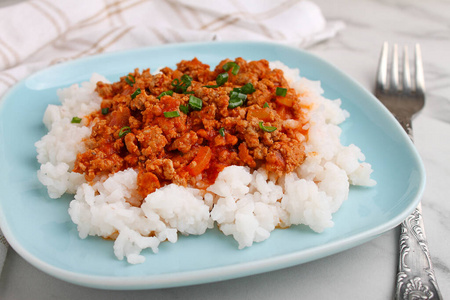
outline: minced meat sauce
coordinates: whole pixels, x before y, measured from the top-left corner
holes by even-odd
[[[271,70],[266,60],[248,62],[241,58],[224,60],[213,70],[195,58],[189,61],[181,61],[175,70],[166,67],[153,76],[148,69],[140,73],[138,69],[113,84],[98,82],[96,91],[102,98],[101,109],[86,118],[93,125],[91,136],[85,140],[86,152],[78,154],[73,171],[85,174],[86,181],[91,182],[98,176],[111,174],[131,167],[138,170],[138,191],[142,198],[160,187],[170,183],[205,188],[213,183],[221,170],[230,165],[248,166],[253,169],[262,167],[278,176],[292,171],[303,162],[305,156],[303,143],[307,135],[302,104],[295,90],[289,86],[280,69]]]

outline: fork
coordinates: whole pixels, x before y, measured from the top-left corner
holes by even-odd
[[[409,65],[408,48],[404,47],[403,56],[403,66],[401,71],[399,67],[398,45],[393,46],[389,75],[388,68],[389,45],[386,41],[383,45],[378,67],[376,80],[375,95],[395,117],[409,136],[413,141],[412,119],[425,105],[425,84],[420,45],[415,45],[415,66],[414,83],[412,79]],[[401,223],[400,228],[398,273],[397,273],[394,299],[443,299],[435,277],[424,229],[421,204],[419,203],[418,207]]]

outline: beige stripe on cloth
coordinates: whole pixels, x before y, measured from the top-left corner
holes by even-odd
[[[54,26],[59,36],[63,31],[64,29],[52,15],[40,6],[38,1],[34,2],[28,2],[29,5],[34,8],[47,18],[50,23],[54,25]]]
[[[0,52],[2,53],[2,57],[4,56],[6,59],[7,64],[6,67],[7,67],[11,66],[19,61],[20,61],[20,56],[16,51],[13,46],[11,46],[6,42],[4,40],[0,39]]]
[[[271,1],[249,0],[244,1],[230,0],[222,0],[219,5],[212,5],[210,0],[106,0],[102,1],[80,0],[53,1],[47,0],[28,0],[15,5],[0,8],[0,96],[19,80],[52,64],[108,51],[115,51],[170,43],[221,40],[250,40],[278,42],[304,48],[334,36],[344,25],[340,22],[326,22],[318,6],[308,0],[287,0]],[[7,252],[6,241],[0,231],[0,272]]]

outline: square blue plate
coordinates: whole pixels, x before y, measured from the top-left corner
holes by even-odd
[[[425,172],[420,158],[412,143],[392,116],[370,93],[349,77],[328,63],[304,51],[271,43],[227,42],[179,44],[99,55],[57,65],[37,73],[18,84],[5,95],[0,104],[0,210],[1,228],[13,248],[25,259],[38,268],[56,277],[76,284],[107,289],[147,289],[197,284],[240,277],[283,268],[324,257],[363,243],[398,225],[417,205],[425,185]],[[301,76],[320,81],[328,99],[342,99],[342,105],[351,115],[342,125],[342,141],[344,146],[353,143],[360,147],[374,170],[373,177],[378,184],[371,188],[351,187],[349,198],[333,217],[336,226],[320,234],[315,233],[305,226],[274,230],[270,238],[247,249],[238,250],[236,241],[214,229],[201,236],[181,237],[176,244],[163,243],[157,255],[145,249],[146,262],[139,265],[132,265],[116,259],[113,253],[113,242],[96,237],[81,239],[67,212],[71,197],[67,196],[57,200],[49,199],[45,188],[37,179],[36,172],[39,168],[34,144],[47,132],[41,120],[48,104],[58,104],[56,89],[88,80],[93,72],[99,73],[114,81],[136,68],[154,70],[165,65],[174,68],[178,61],[196,57],[213,67],[223,59],[241,57],[248,60],[266,59],[270,61],[279,60],[292,68],[300,68]]]

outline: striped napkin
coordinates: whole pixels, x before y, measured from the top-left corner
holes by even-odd
[[[0,8],[0,96],[20,80],[32,73],[54,64],[100,53],[162,44],[201,41],[232,40],[249,40],[272,41],[304,48],[334,36],[344,26],[341,21],[327,22],[318,6],[312,2],[304,0],[281,0],[277,1],[265,0],[222,0],[218,2],[206,0],[107,0],[101,1],[79,0],[52,1],[48,0],[31,0]],[[0,273],[3,265],[7,249],[7,244],[0,230]]]

